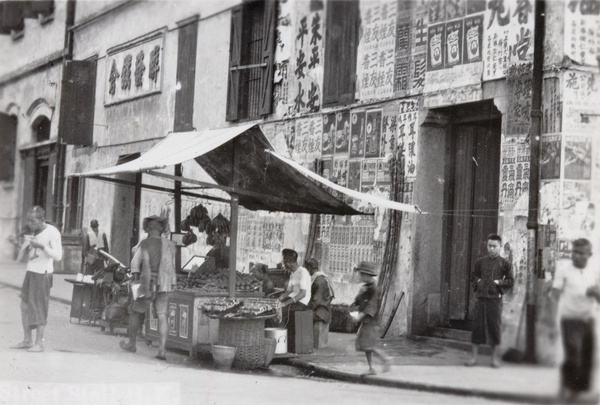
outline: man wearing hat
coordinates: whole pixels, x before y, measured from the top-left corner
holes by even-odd
[[[364,284],[351,307],[356,311],[351,313],[355,322],[360,322],[361,324],[357,333],[356,344],[356,350],[365,352],[369,368],[369,370],[362,375],[374,375],[376,372],[372,365],[372,355],[374,354],[381,359],[384,365],[383,372],[388,372],[390,369],[390,363],[389,356],[381,349],[378,346],[379,335],[377,322],[379,290],[375,282],[375,278],[378,274],[375,264],[370,262],[361,261],[355,269],[359,273],[361,280]]]
[[[161,237],[167,226],[167,222],[165,218],[154,215],[143,219],[143,229],[149,236],[139,243],[131,263],[131,271],[134,281],[141,283],[139,297],[131,304],[128,331],[129,341],[122,340],[119,345],[124,351],[136,352],[136,340],[139,328],[143,323],[146,312],[151,308],[154,316],[158,318],[159,346],[157,358],[165,361],[166,352],[165,347],[168,333],[167,314],[167,293],[173,290],[176,284],[175,261],[175,245],[170,241]]]

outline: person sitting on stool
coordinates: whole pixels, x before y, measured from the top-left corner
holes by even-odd
[[[309,310],[308,304],[311,298],[311,278],[308,270],[297,263],[298,253],[291,249],[283,249],[282,254],[283,263],[286,270],[291,272],[289,282],[286,290],[279,299],[282,304],[283,310],[283,325],[287,326],[290,311],[302,311]]]

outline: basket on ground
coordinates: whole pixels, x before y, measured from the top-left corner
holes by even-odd
[[[212,355],[214,364],[218,369],[227,370],[231,369],[235,356],[237,347],[218,345],[212,345]]]

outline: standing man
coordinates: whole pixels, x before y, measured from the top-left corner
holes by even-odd
[[[144,321],[145,315],[150,308],[154,316],[158,318],[159,350],[156,358],[166,361],[166,342],[168,335],[168,325],[167,321],[168,307],[168,293],[174,289],[177,284],[175,266],[175,246],[173,242],[161,237],[167,226],[167,219],[155,215],[143,219],[143,229],[149,236],[139,243],[131,263],[131,271],[134,281],[139,281],[141,293],[139,298],[133,301],[129,310],[129,320],[128,333],[129,341],[124,340],[120,341],[120,346],[124,351],[136,352],[136,342],[138,331]]]
[[[588,265],[588,260],[592,254],[592,246],[589,240],[582,238],[574,241],[572,245],[572,263],[565,267],[558,267],[554,278],[551,294],[551,303],[552,319],[555,320],[557,307],[560,315],[560,327],[564,349],[564,359],[561,369],[561,382],[560,395],[562,399],[569,401],[573,400],[581,393],[589,390],[592,367],[594,356],[594,309],[596,302],[600,302],[600,285],[598,269]]]
[[[514,282],[511,263],[499,255],[502,244],[502,238],[496,234],[490,234],[487,238],[487,247],[488,255],[481,258],[476,261],[471,279],[476,295],[474,322],[472,334],[472,358],[464,365],[473,367],[477,362],[477,358],[479,345],[488,343],[492,348],[491,366],[496,368],[500,366],[498,351],[501,335],[502,297],[504,290],[512,288]]]
[[[105,232],[99,233],[99,222],[94,218],[90,223],[90,230],[87,232],[84,243],[84,250],[86,266],[85,274],[89,274],[93,275],[104,267],[104,260],[97,252],[98,249],[109,253],[107,238]]]
[[[311,278],[308,270],[297,263],[298,253],[291,249],[282,249],[282,255],[283,263],[286,270],[290,272],[290,277],[286,291],[283,293],[279,299],[282,303],[283,311],[283,324],[287,324],[290,311],[301,311],[308,310],[308,304],[311,298]]]
[[[305,262],[305,266],[308,270],[311,276],[311,298],[308,307],[313,310],[313,322],[314,344],[314,348],[322,348],[326,346],[328,342],[328,335],[329,325],[331,321],[331,303],[334,297],[334,293],[330,281],[323,271],[319,271],[319,266],[316,259],[312,258]]]
[[[21,309],[24,340],[11,348],[16,349],[26,349],[30,352],[44,352],[43,341],[45,328],[47,321],[50,292],[52,286],[53,262],[62,260],[62,253],[61,235],[57,228],[45,222],[45,210],[39,206],[34,206],[27,213],[27,225],[33,235],[26,235],[22,251],[28,253],[27,270],[21,292]],[[36,338],[34,343],[32,337],[32,330],[36,328]]]

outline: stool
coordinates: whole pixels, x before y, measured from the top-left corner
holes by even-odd
[[[308,310],[304,311],[290,311],[289,315],[288,330],[288,352],[302,354],[313,352],[312,351],[314,343],[313,341],[314,337],[313,326],[313,315],[312,310]]]
[[[323,348],[327,346],[328,340],[329,324],[324,322],[316,321],[313,324],[314,344],[314,348],[318,349]]]

